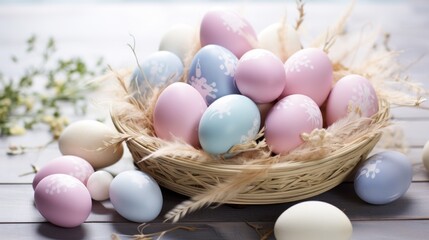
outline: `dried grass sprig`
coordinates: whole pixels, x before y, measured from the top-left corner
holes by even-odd
[[[298,13],[299,15],[295,25],[295,30],[298,31],[302,24],[304,20],[305,15],[305,11],[304,8],[305,4],[303,0],[296,0],[296,2]]]

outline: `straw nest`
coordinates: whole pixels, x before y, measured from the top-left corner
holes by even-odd
[[[271,154],[265,142],[262,129],[256,138],[246,143],[235,146],[230,150],[234,157],[213,156],[180,141],[168,142],[156,137],[153,128],[152,115],[154,106],[161,89],[152,89],[152,93],[147,99],[139,99],[128,88],[129,73],[113,72],[119,84],[119,89],[111,107],[111,116],[119,135],[108,144],[116,144],[125,141],[138,167],[155,178],[160,185],[174,191],[191,197],[189,201],[184,202],[169,212],[165,217],[175,221],[191,212],[214,203],[251,204],[268,204],[288,202],[308,198],[324,192],[340,184],[353,170],[356,165],[370,153],[380,139],[383,129],[390,124],[389,109],[392,105],[418,106],[423,100],[424,90],[411,82],[400,73],[404,70],[395,59],[398,54],[379,44],[378,32],[356,34],[344,31],[346,20],[351,10],[351,6],[331,28],[319,35],[309,46],[323,48],[328,54],[334,66],[334,82],[348,74],[360,74],[370,80],[376,90],[380,103],[379,112],[370,118],[361,117],[358,108],[350,108],[349,116],[324,129],[319,129],[303,135],[304,144],[288,154],[283,156]],[[298,29],[305,12],[300,8],[301,16],[296,27]],[[360,55],[366,61],[358,61],[356,55]],[[190,56],[200,48],[198,43]],[[189,60],[185,65],[185,69],[190,64]]]

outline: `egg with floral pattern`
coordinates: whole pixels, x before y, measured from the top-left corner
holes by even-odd
[[[239,93],[234,80],[235,73],[238,60],[236,56],[226,48],[216,45],[207,45],[199,50],[194,57],[189,70],[188,79],[188,83],[197,90],[205,100],[209,106],[214,101],[219,98],[226,95]]]
[[[339,80],[332,89],[326,102],[325,114],[326,122],[328,126],[342,118],[346,117],[350,109],[358,108],[363,117],[370,117],[378,112],[379,108],[377,94],[368,79],[358,75],[352,74],[344,77]]]
[[[204,46],[211,44],[219,45],[226,48],[239,58],[247,51],[251,50],[257,41],[256,33],[255,31],[248,21],[236,13],[231,11],[213,10],[207,12],[203,17],[200,28],[200,37],[201,45]]]
[[[404,195],[408,189],[412,181],[412,177],[413,173],[411,161],[402,153],[395,151],[383,151],[372,156],[358,166],[354,181],[354,185],[355,191],[360,198],[365,201],[372,204],[386,204],[395,201]]]
[[[315,129],[322,128],[323,122],[321,111],[315,102],[310,98],[304,95],[298,94],[293,94],[282,99],[274,105],[268,114],[265,120],[265,136],[267,144],[272,151],[277,154],[286,154],[299,146],[303,143],[301,136],[302,133],[310,133]]]
[[[319,49],[313,48],[307,48],[299,51],[290,56],[284,64],[286,75],[286,83],[281,98],[293,94],[302,94],[307,96],[314,100],[318,106],[322,105],[328,96],[332,86],[333,78],[333,68],[330,60],[326,53]]]
[[[250,99],[242,95],[233,94],[222,97],[211,104],[204,113],[200,121],[199,132],[199,138],[202,148],[207,152],[211,154],[222,154],[227,153],[230,148],[237,144],[243,143],[254,138],[258,133],[260,126],[260,114],[257,105]]]

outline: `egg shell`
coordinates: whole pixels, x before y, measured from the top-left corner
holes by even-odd
[[[289,25],[282,23],[275,23],[270,25],[261,31],[258,36],[259,47],[270,51],[280,58],[283,62],[287,60],[290,56],[301,49],[301,43],[298,34],[294,28]]]
[[[171,83],[176,82],[179,80],[183,73],[183,65],[179,57],[174,54],[174,53],[166,51],[159,51],[154,53],[153,53],[141,61],[140,67],[136,67],[130,79],[130,86],[131,90],[143,96],[147,96],[147,94],[151,88],[162,87],[166,86]]]
[[[200,28],[200,41],[202,46],[213,44],[222,46],[226,48],[239,58],[246,52],[252,49],[256,43],[257,39],[255,31],[248,21],[236,13],[231,11],[215,10],[210,10],[203,17]]]
[[[106,125],[100,122],[93,120],[81,120],[72,123],[64,129],[58,141],[59,149],[63,155],[72,155],[80,157],[89,162],[94,169],[97,169],[109,166],[118,161],[123,156],[123,148],[122,144],[118,145],[112,145],[106,148],[105,143],[111,141],[115,135],[115,131],[114,131]]]
[[[197,37],[195,28],[189,25],[185,24],[175,24],[169,29],[164,33],[160,42],[159,49],[161,51],[167,51],[171,52],[175,54],[180,58],[183,64],[190,53],[193,47],[194,41],[198,39]]]
[[[155,219],[159,214],[162,208],[163,203],[163,199],[161,191],[158,185],[154,179],[145,173],[135,170],[128,171],[125,171],[116,176],[111,183],[109,192],[111,201],[116,211],[127,220],[140,223],[149,222]]]
[[[204,113],[201,119],[199,129],[199,137],[202,148],[207,152],[211,154],[222,154],[227,152],[233,146],[247,141],[254,138],[258,133],[260,126],[260,113],[255,103],[250,99],[241,95],[234,94],[222,97],[211,104]]]
[[[322,128],[323,122],[321,112],[316,103],[310,98],[304,95],[299,94],[295,94],[286,97],[277,102],[268,114],[265,120],[265,136],[267,144],[274,153],[279,154],[286,154],[303,143],[301,136],[302,133],[310,133],[317,128]]]
[[[360,111],[364,117],[369,117],[377,113],[379,109],[377,94],[369,81],[365,77],[353,74],[344,77],[339,80],[338,81],[333,88],[330,93],[326,103],[326,122],[328,126],[341,119],[347,116],[349,110],[349,106],[353,108],[359,107]]]
[[[424,146],[422,153],[422,160],[423,164],[427,171],[429,171],[429,142],[428,140]]]
[[[95,172],[88,178],[88,180],[86,186],[90,194],[92,199],[98,201],[103,201],[109,199],[109,193],[110,183],[112,182],[113,178],[113,177],[109,172],[100,170]]]
[[[413,174],[411,162],[404,154],[394,151],[385,151],[373,155],[360,165],[357,169],[354,182],[355,193],[363,200],[372,204],[386,204],[396,200],[403,196],[408,189],[411,183]]]
[[[86,184],[89,178],[94,172],[93,167],[85,160],[76,156],[67,155],[56,158],[42,167],[36,174],[34,178],[32,185],[34,190],[38,184],[41,180],[47,176],[54,174],[60,174],[58,173],[66,174],[72,176],[76,178],[84,184]]]
[[[197,52],[192,61],[188,76],[188,83],[196,89],[206,101],[207,105],[209,105],[217,99],[223,96],[231,94],[238,94],[239,92],[235,84],[234,79],[235,72],[238,60],[232,52],[225,48],[217,45],[206,45]]]
[[[351,238],[353,230],[352,225],[348,217],[338,208],[328,203],[319,201],[306,201],[294,205],[283,212],[275,222],[274,231],[275,238],[278,240],[287,240],[291,239],[296,240],[346,240]]]
[[[153,116],[154,126],[155,132],[158,137],[167,140],[175,140],[175,138],[179,138],[195,147],[199,147],[198,134],[198,128],[200,119],[207,107],[207,106],[203,98],[197,90],[186,83],[181,82],[177,82],[170,85],[162,91],[155,105]]]
[[[84,184],[74,177],[64,174],[54,174],[46,177],[41,180],[35,189],[34,198],[36,207],[43,217],[53,224],[62,227],[69,228],[76,227],[83,223],[88,217],[91,211],[92,205],[91,197]]]
[[[269,51],[264,49],[254,49],[245,53],[240,59],[237,65],[235,80],[240,93],[248,97],[257,103],[268,103],[277,99],[284,89],[286,82],[286,76],[282,62],[279,58]]]
[[[295,53],[287,59],[284,65],[286,73],[286,82],[285,87],[280,97],[284,97],[293,94],[303,94],[313,99],[319,107],[321,106],[328,96],[332,86],[333,78],[333,71],[332,64],[326,53],[319,49],[313,48],[306,48]]]

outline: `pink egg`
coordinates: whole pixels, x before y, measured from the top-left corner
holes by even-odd
[[[199,92],[194,88],[188,84],[181,82],[175,82],[163,90],[158,99],[155,106],[153,117],[155,132],[158,137],[167,140],[174,140],[175,138],[179,138],[195,147],[199,147],[198,132],[199,122],[202,115],[207,108],[205,101]]]
[[[377,95],[371,83],[365,78],[361,76],[352,74],[353,75],[348,75],[340,79],[335,85],[331,91],[326,103],[326,110],[325,114],[326,118],[326,122],[328,126],[340,119],[346,117],[348,113],[349,107],[358,107],[364,117],[369,117],[378,112],[379,108]]]
[[[90,175],[94,173],[94,169],[92,167],[87,161],[82,158],[74,156],[68,155],[64,155],[53,160],[41,168],[34,177],[32,185],[34,190],[39,182],[44,178],[49,175],[56,174],[60,173],[69,175],[74,177],[81,181],[85,185]]]
[[[91,212],[92,204],[91,196],[90,195],[84,184],[74,177],[64,174],[54,174],[46,177],[40,181],[35,190],[34,197],[35,203],[38,210],[44,218],[55,225],[67,228],[70,228],[78,226],[86,220]]]
[[[281,98],[292,94],[302,94],[308,96],[314,100],[318,106],[321,106],[328,96],[332,86],[333,76],[333,71],[332,64],[326,53],[319,49],[313,48],[307,48],[299,51],[294,54],[286,61],[284,65],[286,73],[286,84],[282,94],[281,93]]]
[[[214,10],[206,13],[202,20],[200,30],[200,37],[201,45],[204,46],[211,44],[219,45],[226,48],[232,52],[239,58],[246,52],[252,49],[257,40],[255,31],[249,23],[249,22],[234,12],[228,11]]]
[[[268,103],[273,101],[279,97],[285,86],[285,81],[286,77],[283,65],[280,59],[268,50],[260,49],[253,49],[244,54],[239,61],[236,70],[234,78],[238,89],[239,89],[240,93],[250,98],[257,103]]]
[[[266,128],[265,133],[266,142],[272,151],[277,154],[286,154],[303,143],[301,136],[302,133],[309,133],[317,128],[322,128],[323,121],[320,109],[312,99],[304,95],[299,94],[295,94],[286,97],[277,102],[268,114],[264,124]]]

